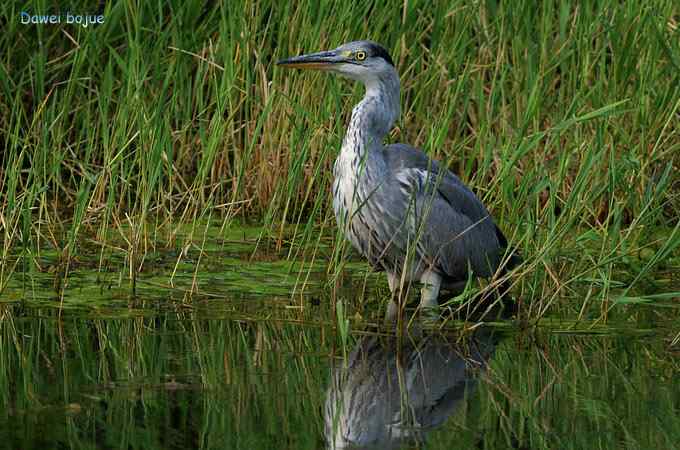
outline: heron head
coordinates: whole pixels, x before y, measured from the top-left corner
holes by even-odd
[[[355,41],[344,44],[333,50],[307,54],[278,61],[276,64],[284,67],[322,70],[336,73],[355,80],[367,82],[373,78],[387,72],[395,71],[394,64],[387,50],[377,43],[370,41]]]

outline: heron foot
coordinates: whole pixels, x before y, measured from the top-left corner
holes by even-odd
[[[420,280],[422,284],[421,292],[420,309],[421,321],[424,323],[436,323],[439,318],[439,305],[437,300],[441,284],[441,276],[433,271],[425,271]]]
[[[440,310],[438,306],[433,308],[431,307],[421,308],[420,313],[420,321],[422,325],[426,327],[431,326],[437,325],[439,323],[440,315]]]

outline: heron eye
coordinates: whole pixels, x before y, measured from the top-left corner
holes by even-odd
[[[355,56],[356,60],[361,61],[365,60],[367,55],[366,56],[366,52],[362,51],[357,51],[355,54]]]

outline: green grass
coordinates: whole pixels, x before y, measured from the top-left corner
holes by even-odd
[[[641,3],[602,1],[576,5],[569,1],[519,2],[353,2],[323,3],[247,2],[240,6],[205,7],[203,2],[111,2],[104,8],[105,24],[95,27],[21,25],[19,12],[52,13],[48,2],[3,3],[0,70],[0,138],[3,149],[0,170],[0,293],[17,274],[39,271],[40,252],[58,252],[61,287],[67,289],[72,260],[85,252],[83,241],[97,246],[101,268],[112,258],[123,257],[119,278],[134,288],[146,257],[159,247],[182,248],[205,245],[208,225],[219,221],[226,230],[234,219],[265,224],[265,238],[288,257],[316,264],[318,244],[327,236],[337,239],[329,194],[332,162],[338,150],[351,106],[361,98],[361,87],[314,73],[284,72],[273,65],[277,58],[336,46],[351,39],[370,38],[388,46],[402,76],[402,117],[388,139],[412,143],[450,166],[483,199],[509,237],[527,259],[514,283],[517,294],[532,301],[524,309],[535,319],[552,310],[582,317],[594,307],[604,316],[623,299],[653,298],[649,294],[680,292],[675,273],[680,265],[680,178],[680,7],[672,0]],[[337,277],[345,267],[347,251],[338,246],[326,269]],[[93,12],[86,6],[73,5],[71,11]]]

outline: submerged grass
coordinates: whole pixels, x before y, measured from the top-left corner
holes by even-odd
[[[219,222],[223,233],[235,220],[265,223],[262,244],[314,268],[321,259],[334,279],[340,275],[348,256],[335,232],[328,192],[331,168],[351,107],[361,96],[361,87],[307,73],[283,73],[272,64],[277,58],[334,46],[351,39],[370,38],[388,46],[402,76],[403,115],[388,139],[413,143],[447,164],[481,197],[526,260],[514,285],[518,295],[533,300],[523,307],[528,316],[539,319],[551,309],[585,317],[595,310],[604,318],[614,306],[680,292],[676,272],[680,264],[680,207],[678,169],[680,162],[680,11],[676,1],[660,0],[645,3],[604,1],[578,5],[569,2],[407,2],[397,7],[391,2],[309,3],[245,2],[241,7],[225,4],[210,6],[195,1],[155,3],[127,1],[108,3],[101,12],[106,23],[95,27],[22,25],[19,13],[59,13],[44,2],[0,4],[5,30],[0,39],[0,137],[4,148],[0,170],[0,292],[20,273],[40,272],[40,253],[57,251],[60,288],[66,289],[73,259],[96,246],[101,267],[121,257],[120,278],[135,289],[137,277],[157,247],[179,248],[177,265],[195,248],[200,257],[190,260],[198,274],[204,248]],[[319,249],[322,243],[337,247],[330,257]]]

